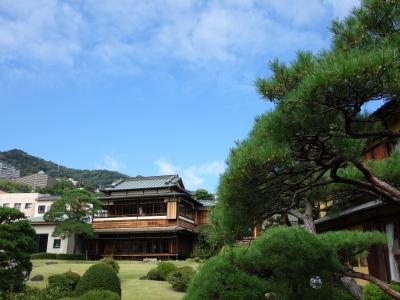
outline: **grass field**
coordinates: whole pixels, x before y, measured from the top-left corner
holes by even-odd
[[[137,299],[144,300],[173,300],[182,299],[184,293],[174,291],[167,282],[146,280],[139,280],[139,277],[146,275],[148,271],[156,266],[157,262],[150,262],[146,263],[134,261],[119,261],[120,269],[119,274],[118,274],[121,280],[122,296],[122,300],[133,300]],[[29,281],[28,286],[43,288],[47,286],[47,279],[50,275],[63,273],[70,270],[82,275],[90,266],[96,263],[95,261],[39,260],[32,260],[33,266],[31,277],[41,273],[45,278],[45,280],[37,282]],[[189,265],[196,268],[198,264],[193,262],[179,261],[174,262],[178,266]],[[45,264],[50,262],[55,264]]]

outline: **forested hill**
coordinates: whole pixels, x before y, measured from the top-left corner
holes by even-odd
[[[8,151],[0,152],[0,160],[4,161],[12,165],[21,171],[21,176],[24,176],[36,173],[42,170],[54,177],[65,178],[72,178],[81,182],[94,189],[98,187],[100,184],[104,186],[111,183],[117,179],[127,177],[127,175],[115,171],[103,170],[84,170],[68,168],[57,164],[53,162],[45,160],[41,158],[33,156],[21,150],[15,149]]]

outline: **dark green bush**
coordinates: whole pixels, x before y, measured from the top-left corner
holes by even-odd
[[[374,284],[370,283],[363,288],[363,292],[362,299],[365,300],[391,300],[392,298],[385,293],[378,287]],[[390,284],[390,287],[394,289],[399,292],[400,292],[400,285],[398,284],[392,283],[394,284]]]
[[[341,270],[341,265],[334,249],[318,239],[316,235],[311,234],[299,227],[293,227],[279,226],[265,231],[260,237],[253,241],[251,245],[243,256],[241,263],[241,268],[266,279],[268,283],[268,291],[277,294],[283,299],[326,299],[326,295],[331,294],[333,289],[337,287],[334,283],[336,281],[335,274]],[[317,284],[318,288],[313,288],[311,282],[314,279],[322,284]]]
[[[56,259],[63,260],[85,260],[85,259],[84,255],[80,254],[57,254],[56,257]]]
[[[192,255],[192,257],[195,257],[203,259],[207,259],[211,257],[216,255],[222,246],[221,242],[214,226],[210,224],[204,224],[199,226],[198,231],[197,239],[195,245]]]
[[[31,255],[31,259],[56,259],[56,254],[54,253],[35,253]]]
[[[210,259],[201,266],[199,270],[194,276],[187,290],[187,295],[183,298],[186,300],[201,300],[205,299],[226,300],[236,299],[249,300],[254,300],[265,299],[264,295],[267,291],[266,281],[264,279],[240,269],[238,261],[242,257],[242,252],[238,253],[236,249],[217,256]]]
[[[119,295],[117,293],[107,290],[99,290],[95,289],[97,290],[92,290],[84,294],[77,299],[80,300],[119,300],[121,299]]]
[[[109,266],[103,263],[99,263],[90,267],[84,274],[78,283],[75,291],[75,295],[79,296],[85,293],[90,290],[95,289],[109,290],[121,295],[121,288],[120,281],[117,275],[113,269]]]
[[[159,274],[159,272],[157,268],[152,268],[154,269],[149,270],[147,274],[147,278],[150,280],[161,280]]]
[[[70,271],[62,274],[51,275],[48,279],[49,287],[59,287],[63,288],[72,292],[76,287],[80,279],[80,275],[76,273]]]
[[[160,262],[157,267],[157,269],[159,273],[160,280],[161,280],[165,281],[169,273],[174,271],[177,269],[176,265],[170,262]]]
[[[342,288],[335,275],[340,272],[342,267],[335,249],[311,234],[298,227],[289,227],[281,226],[267,230],[248,246],[225,247],[219,255],[206,262],[194,276],[188,288],[186,298],[190,300],[205,299],[263,299],[266,293],[272,293],[280,300],[306,300],[310,299],[317,300],[327,299],[334,300],[341,300],[348,299],[349,295]]]
[[[54,285],[56,286],[49,286],[46,288],[42,290],[42,294],[40,298],[39,297],[36,299],[34,300],[55,300],[63,297],[72,296],[73,292],[73,291],[64,286],[58,285]]]
[[[171,284],[174,290],[179,291],[186,291],[187,288],[192,278],[195,273],[196,272],[194,268],[190,266],[184,266],[178,268],[174,271],[168,274],[167,278],[167,282]]]
[[[170,262],[160,262],[156,268],[150,270],[147,275],[148,279],[153,280],[160,280],[165,281],[169,273],[170,273],[176,270],[177,269],[176,265]]]
[[[112,268],[113,268],[116,273],[118,273],[120,268],[118,263],[114,260],[112,256],[107,256],[103,258],[99,261],[102,263],[104,263],[108,265]]]

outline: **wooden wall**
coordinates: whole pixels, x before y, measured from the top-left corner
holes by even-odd
[[[177,215],[177,202],[167,202],[167,219],[176,219]]]
[[[94,221],[92,224],[93,229],[104,229],[125,228],[134,228],[157,227],[163,227],[176,226],[177,224],[176,220],[171,220],[162,219],[158,220],[126,220]]]
[[[197,213],[197,221],[198,225],[207,224],[209,223],[209,220],[208,215],[210,211],[211,210],[198,210]]]

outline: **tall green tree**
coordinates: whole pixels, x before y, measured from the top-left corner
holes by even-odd
[[[397,171],[393,172],[392,165],[399,165],[400,156],[396,154],[382,162],[366,162],[361,159],[363,151],[370,141],[392,140],[400,137],[400,131],[387,129],[379,117],[364,110],[365,106],[373,101],[390,102],[398,105],[400,101],[400,48],[400,2],[389,0],[364,0],[359,8],[343,21],[336,21],[332,24],[333,40],[332,48],[317,55],[301,51],[292,63],[286,64],[276,60],[270,63],[272,74],[269,78],[259,78],[256,83],[259,93],[267,100],[276,104],[275,110],[259,117],[249,137],[232,150],[228,159],[228,167],[221,179],[218,191],[219,201],[213,213],[227,241],[246,234],[259,222],[277,215],[281,223],[287,222],[289,214],[298,217],[310,232],[316,232],[313,220],[315,201],[321,190],[325,189],[325,196],[339,197],[338,190],[346,189],[351,192],[349,197],[340,197],[340,202],[351,202],[355,192],[392,203],[400,203],[400,191],[396,183]],[[360,299],[360,290],[347,277],[343,277],[356,297]],[[356,273],[349,269],[346,276],[358,277]]]
[[[92,217],[94,216],[101,207],[101,202],[94,197],[93,194],[86,190],[82,189],[76,189],[72,190],[65,190],[61,199],[55,201],[48,212],[43,216],[46,221],[58,222],[52,234],[54,236],[63,238],[67,238],[74,234],[90,238],[93,234],[93,230],[91,224]],[[76,252],[77,242],[75,244],[74,254]]]
[[[35,237],[35,232],[30,223],[25,218],[24,214],[17,209],[0,207],[0,290],[0,298],[2,293],[9,290],[18,291],[22,289],[24,281],[30,273],[32,269],[32,265],[30,261],[30,256],[34,251],[36,246]]]
[[[210,193],[205,189],[197,189],[193,194],[194,199],[199,200],[214,200],[215,198],[214,194]]]

